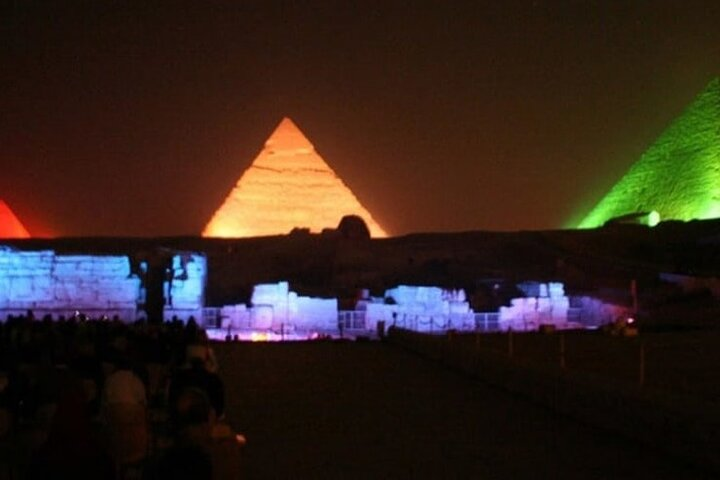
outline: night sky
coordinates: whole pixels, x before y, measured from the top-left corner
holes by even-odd
[[[395,235],[421,231],[504,230],[559,228],[596,202],[709,81],[720,74],[720,1],[637,1],[346,2],[76,1],[0,1],[0,194],[35,235],[165,235],[198,234],[283,116],[290,116],[381,225]]]

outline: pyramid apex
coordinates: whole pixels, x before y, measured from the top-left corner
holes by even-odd
[[[29,238],[30,236],[28,232],[6,203],[0,198],[0,238]]]
[[[265,142],[265,147],[277,150],[313,150],[314,146],[293,121],[291,118],[286,116],[279,123],[273,132]]]
[[[714,77],[707,85],[633,165],[626,173],[595,206],[579,224],[579,228],[593,228],[601,226],[610,221],[634,221],[653,226],[658,220],[675,220],[688,221],[696,219],[720,218],[720,173],[717,169],[717,160],[720,155],[718,136],[720,129],[720,78]]]
[[[373,237],[383,237],[387,235],[353,193],[315,150],[310,142],[290,118],[284,117],[267,140],[265,146],[242,175],[223,203],[210,220],[203,232],[204,237],[249,237],[271,235],[284,235],[296,228],[307,229],[311,232],[319,233],[328,228],[333,229],[344,216],[353,215],[362,219]]]

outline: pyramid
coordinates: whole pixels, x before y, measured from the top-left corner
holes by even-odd
[[[601,226],[609,220],[620,217],[646,218],[648,224],[652,225],[663,220],[681,220],[704,219],[720,217],[720,78],[715,78],[705,89],[661,135],[610,191],[579,224],[579,228],[592,228]]]
[[[0,238],[29,238],[30,236],[28,232],[9,207],[3,200],[0,200]]]
[[[282,120],[266,142],[263,149],[240,178],[235,186],[203,231],[203,237],[247,237],[286,234],[295,228],[309,228],[311,232],[319,232],[326,228],[335,228],[344,215],[357,215],[365,221],[372,237],[383,237],[387,235],[349,189],[315,150],[311,143],[292,121],[287,117]]]

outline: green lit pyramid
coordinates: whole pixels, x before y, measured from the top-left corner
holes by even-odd
[[[720,217],[720,78],[715,78],[684,112],[681,116],[674,121],[610,191],[579,224],[578,228],[592,228],[601,226],[611,219],[626,218],[643,218],[650,226],[661,220],[681,220],[704,219]]]

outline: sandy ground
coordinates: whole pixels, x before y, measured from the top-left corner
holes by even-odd
[[[697,331],[662,333],[642,333],[637,337],[627,338],[609,335],[594,331],[577,331],[557,332],[551,335],[536,333],[513,334],[513,356],[517,363],[558,368],[560,356],[560,343],[564,343],[565,368],[570,372],[603,382],[626,387],[637,387],[639,382],[641,346],[644,350],[644,387],[717,405],[720,401],[720,383],[715,379],[720,378],[720,332],[716,330],[695,330]],[[452,348],[457,351],[493,352],[506,356],[508,351],[508,334],[481,335],[479,339],[473,334],[459,334],[453,338]],[[439,340],[448,340],[443,336],[438,336]]]
[[[577,423],[531,403],[490,388],[406,352],[378,343],[343,343],[319,342],[275,344],[215,344],[227,390],[229,421],[248,438],[243,465],[245,478],[586,478],[595,479],[640,478],[655,479],[708,478],[703,473],[622,438]]]

